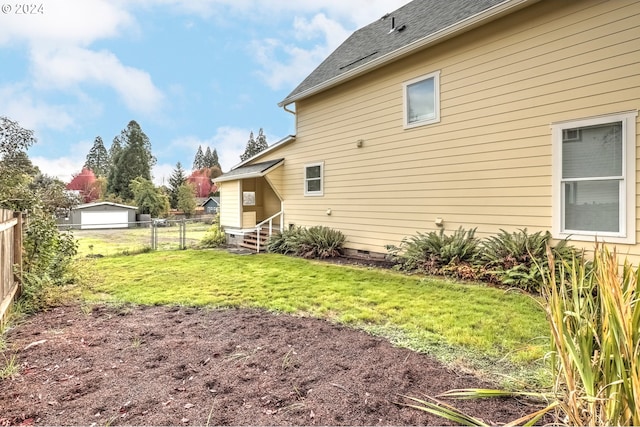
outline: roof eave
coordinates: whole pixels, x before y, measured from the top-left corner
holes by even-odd
[[[213,180],[215,183],[231,181],[262,177],[266,175],[284,164],[283,158],[279,161],[265,170],[243,175],[234,175],[227,177],[223,175]]]
[[[256,154],[250,158],[243,161],[233,166],[230,170],[236,169],[250,163],[266,154],[267,154],[282,146],[287,144],[287,143],[295,141],[296,135],[289,135],[287,136],[266,149]]]
[[[486,10],[413,42],[401,48],[381,56],[324,82],[305,90],[278,103],[279,108],[316,94],[380,67],[409,54],[441,42],[523,8],[541,0],[507,0]]]

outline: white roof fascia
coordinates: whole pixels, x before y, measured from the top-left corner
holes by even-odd
[[[138,208],[139,207],[115,203],[113,202],[93,202],[95,203],[90,203],[78,205],[71,209],[82,209],[104,205],[106,205],[125,208],[128,209],[133,209],[137,210]]]

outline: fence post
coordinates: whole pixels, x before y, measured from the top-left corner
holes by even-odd
[[[186,250],[186,219],[182,219],[181,225],[180,236],[180,249],[184,250],[185,248]]]
[[[150,241],[151,249],[154,250],[156,249],[157,238],[156,237],[156,224],[153,223],[153,221],[151,221],[150,228],[151,233],[150,234]]]
[[[17,223],[14,227],[13,251],[14,269],[14,281],[19,284],[16,295],[16,299],[21,294],[22,288],[23,262],[23,212],[14,212],[14,216],[17,220]]]

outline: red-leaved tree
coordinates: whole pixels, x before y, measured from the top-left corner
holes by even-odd
[[[204,168],[195,171],[185,180],[193,185],[196,193],[196,197],[203,198],[208,197],[217,191],[217,188],[213,182],[214,178],[219,177],[222,173],[219,167],[215,166],[210,168]]]
[[[66,187],[69,190],[79,191],[85,203],[89,203],[101,197],[100,190],[100,186],[94,173],[89,168],[83,168],[81,172],[73,176],[73,178]]]

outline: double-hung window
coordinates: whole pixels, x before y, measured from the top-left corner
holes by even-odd
[[[403,83],[404,113],[404,127],[409,128],[439,122],[440,120],[439,71],[416,78]]]
[[[552,124],[553,142],[553,225],[554,237],[559,238],[571,237],[577,240],[592,240],[598,238],[608,242],[621,243],[635,243],[635,153],[636,137],[635,128],[637,112],[630,112],[567,122]]]
[[[304,166],[304,196],[322,196],[324,187],[323,186],[323,173],[324,165],[323,161],[318,163],[308,164]]]

